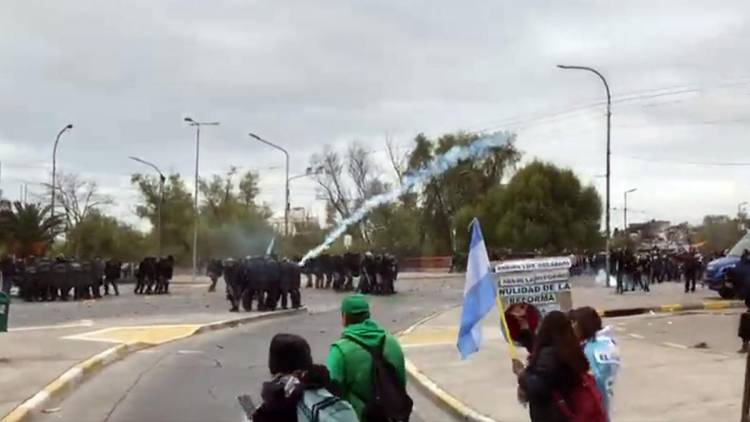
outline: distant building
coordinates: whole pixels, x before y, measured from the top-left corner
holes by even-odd
[[[309,211],[302,207],[295,207],[290,210],[289,215],[289,235],[293,236],[297,234],[300,227],[305,227],[311,224],[318,225],[318,217],[314,215]],[[284,234],[285,230],[285,220],[283,214],[282,216],[271,218],[269,222],[275,231],[280,234]]]
[[[684,249],[690,245],[690,228],[687,222],[673,225],[668,221],[660,220],[652,220],[647,222],[629,224],[627,231],[627,235],[635,242],[639,250],[647,250],[655,247],[664,250],[673,250]]]

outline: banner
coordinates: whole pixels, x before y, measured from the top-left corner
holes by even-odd
[[[535,333],[538,324],[545,315],[554,310],[568,311],[572,308],[571,286],[569,281],[571,262],[569,257],[550,257],[498,262],[494,266],[494,274],[498,296],[502,304],[512,340],[519,342],[521,330],[530,330]]]

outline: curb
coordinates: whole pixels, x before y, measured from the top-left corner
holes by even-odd
[[[474,410],[459,400],[448,393],[419,371],[415,365],[409,360],[405,358],[405,367],[407,374],[417,387],[423,390],[435,404],[462,420],[473,422],[497,422],[497,421]]]
[[[406,359],[405,364],[407,374],[410,380],[427,395],[430,400],[437,405],[462,420],[473,422],[497,422],[497,421],[476,411],[443,389],[420,371],[410,360]],[[706,310],[715,310],[746,307],[744,302],[736,300],[728,301],[705,302],[698,304],[674,304],[651,307],[602,310],[596,311],[603,317],[617,317],[637,315],[651,312],[658,313],[673,313],[685,311]],[[409,333],[418,327],[441,314],[443,312],[436,312],[417,322],[408,328],[398,333],[399,337]]]
[[[740,308],[745,308],[746,306],[743,301],[735,300],[725,300],[721,301],[704,302],[696,304],[669,304],[650,307],[597,310],[601,317],[617,317],[638,315],[652,312],[655,313],[673,313],[685,311],[714,310]]]
[[[73,366],[33,396],[25,401],[0,419],[0,422],[27,422],[33,420],[34,413],[38,412],[52,399],[60,399],[74,390],[79,385],[105,367],[126,357],[132,353],[149,348],[158,346],[165,343],[156,345],[142,343],[119,344],[87,359]],[[268,312],[260,315],[251,315],[235,319],[205,324],[187,336],[173,341],[191,337],[204,333],[228,328],[232,328],[252,322],[259,321],[306,312],[306,306],[297,309]]]
[[[493,419],[474,410],[444,390],[426,376],[407,358],[405,358],[405,368],[407,375],[412,382],[425,393],[433,403],[457,417],[468,422],[498,422]],[[408,327],[397,334],[398,337],[408,334],[418,327],[442,314],[445,310],[441,311],[436,311]]]

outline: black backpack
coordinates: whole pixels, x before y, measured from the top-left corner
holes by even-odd
[[[408,422],[413,408],[413,402],[399,381],[395,367],[390,362],[386,360],[383,354],[386,338],[384,334],[376,348],[371,347],[352,337],[348,336],[344,337],[370,353],[372,360],[372,377],[373,386],[371,399],[365,402],[363,417],[369,422]]]

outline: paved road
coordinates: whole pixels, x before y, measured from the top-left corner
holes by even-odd
[[[121,285],[120,296],[107,296],[97,300],[60,302],[26,303],[20,300],[14,300],[11,308],[9,326],[15,328],[40,327],[75,324],[85,321],[92,321],[98,325],[114,325],[148,323],[173,323],[186,316],[199,315],[225,314],[229,307],[223,292],[224,286],[221,280],[216,292],[210,293],[206,292],[209,282],[207,277],[200,277],[198,283],[182,282],[172,283],[170,295],[134,295],[132,284]],[[407,274],[404,279],[397,282],[397,289],[412,292],[447,288],[458,293],[454,300],[458,301],[463,284],[462,275],[446,275],[439,277],[432,275],[421,277],[415,274]],[[318,310],[335,304],[334,295],[328,290],[303,289],[303,303]]]
[[[744,311],[736,308],[736,310],[674,314],[667,314],[645,315],[637,317],[611,319],[606,322],[614,325],[620,337],[624,335],[640,340],[678,348],[693,348],[702,343],[706,344],[699,347],[705,351],[726,354],[733,354],[739,349],[740,341],[737,335],[740,313]]]
[[[292,316],[198,336],[141,352],[109,367],[86,383],[60,404],[50,405],[54,412],[41,416],[40,421],[130,422],[141,421],[165,422],[184,421],[219,421],[236,422],[241,420],[241,411],[236,399],[237,395],[247,393],[259,398],[260,384],[269,377],[267,366],[267,352],[271,337],[278,332],[288,332],[300,334],[310,342],[316,362],[324,361],[329,345],[340,335],[340,315],[336,308],[309,315]],[[449,286],[440,287],[441,282],[430,281],[431,285],[414,284],[395,296],[373,298],[372,307],[377,320],[393,331],[404,329],[426,315],[456,304],[460,289]],[[452,420],[417,392],[412,390],[416,403],[416,421]],[[337,303],[342,296],[329,292],[321,292]]]

